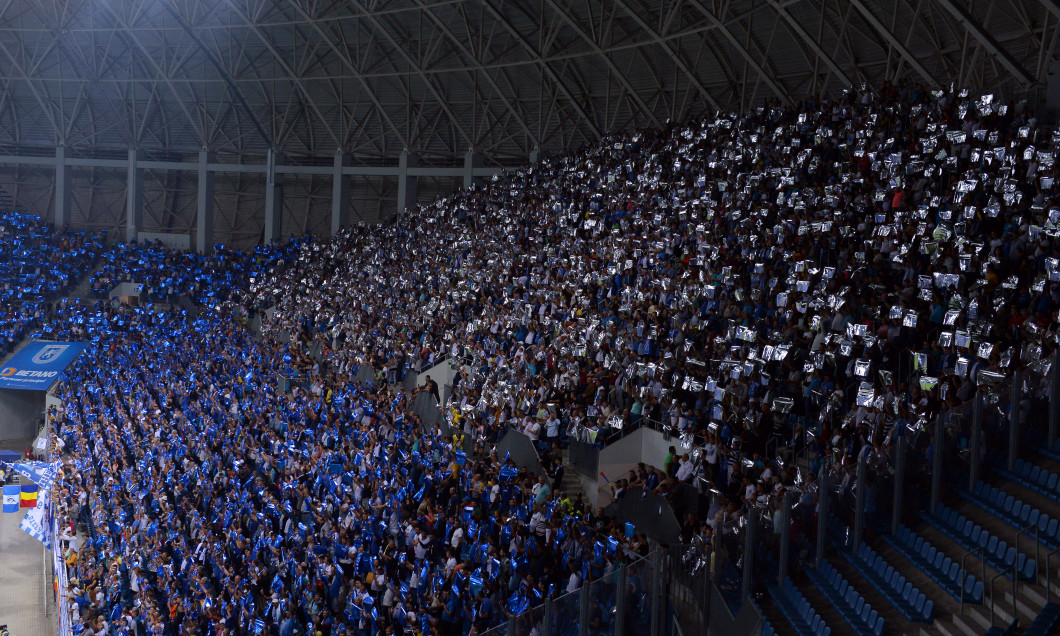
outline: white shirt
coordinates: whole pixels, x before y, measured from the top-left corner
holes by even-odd
[[[422,559],[426,557],[427,551],[427,546],[429,543],[429,538],[421,532],[422,533],[417,534],[414,544],[414,548],[417,559]]]
[[[568,593],[576,591],[579,587],[581,582],[579,577],[577,573],[572,572],[568,581],[565,591]]]

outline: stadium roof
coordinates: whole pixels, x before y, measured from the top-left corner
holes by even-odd
[[[959,0],[343,0],[89,0],[8,2],[0,10],[0,142],[27,151],[62,144],[75,153],[97,154],[137,147],[149,152],[263,154],[270,147],[288,159],[330,157],[340,148],[361,163],[396,158],[404,148],[427,163],[451,163],[471,149],[495,163],[523,162],[535,147],[547,153],[576,147],[609,131],[656,124],[716,109],[739,110],[771,100],[788,102],[858,84],[907,79],[931,86],[951,83],[1013,96],[1043,80],[1054,49],[1060,10],[1055,0],[970,2]]]
[[[276,234],[261,230],[267,218],[278,219],[280,234],[327,233],[340,218],[369,223],[387,217],[408,201],[427,200],[501,167],[525,164],[531,157],[575,150],[609,132],[682,121],[717,110],[742,111],[772,101],[791,103],[815,95],[836,95],[853,85],[911,81],[930,87],[955,85],[1041,106],[1060,28],[1059,0],[136,0],[0,0],[0,207],[17,207],[77,227],[194,234],[204,206],[194,162],[246,165],[254,169],[219,171],[214,189],[217,241],[249,247]],[[279,216],[267,215],[272,170],[267,156],[286,167]],[[134,164],[130,150],[145,163],[143,185],[131,197],[125,167]],[[329,172],[334,163],[356,176],[347,192]],[[142,199],[143,222],[129,223],[128,208]],[[403,166],[416,166],[418,185],[406,180]],[[63,196],[56,196],[60,165],[65,166]],[[351,216],[336,211],[348,199]]]

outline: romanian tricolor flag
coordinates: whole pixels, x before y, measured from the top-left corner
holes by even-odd
[[[36,507],[37,504],[38,488],[37,484],[25,484],[21,486],[20,501],[20,507]]]

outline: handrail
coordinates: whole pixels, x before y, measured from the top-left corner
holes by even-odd
[[[961,558],[961,570],[962,576],[959,582],[960,588],[960,611],[962,616],[964,614],[966,579],[968,575],[966,566],[965,565],[967,557],[979,553],[983,553],[980,557],[982,568],[982,578],[985,579],[986,564],[985,561],[985,549],[981,545],[971,550],[966,551]]]
[[[1003,570],[990,579],[990,585],[991,607],[990,609],[991,627],[995,626],[995,608],[996,604],[995,585],[995,581],[999,578],[1005,576],[1009,571]],[[1016,596],[1017,574],[1015,563],[1013,564],[1012,571],[1012,587],[1013,609],[1013,615],[1014,621],[1018,621],[1018,609],[1016,603]]]
[[[1050,565],[1052,557],[1060,553],[1060,548],[1056,548],[1047,554],[1045,558],[1045,573],[1046,571],[1045,585],[1047,592],[1047,604],[1051,603],[1052,585],[1052,575]]]
[[[1031,524],[1016,533],[1016,552],[1014,564],[1018,565],[1020,553],[1020,540],[1023,535],[1033,531],[1034,535],[1035,557],[1034,573],[1033,582],[1037,582],[1038,578],[1038,569],[1040,561],[1040,551],[1039,530],[1037,524]]]

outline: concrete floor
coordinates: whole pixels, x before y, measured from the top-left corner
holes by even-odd
[[[56,606],[52,589],[53,581],[51,551],[45,552],[42,545],[18,527],[27,512],[23,510],[17,513],[0,513],[0,625],[7,623],[11,636],[55,636],[57,632]]]

